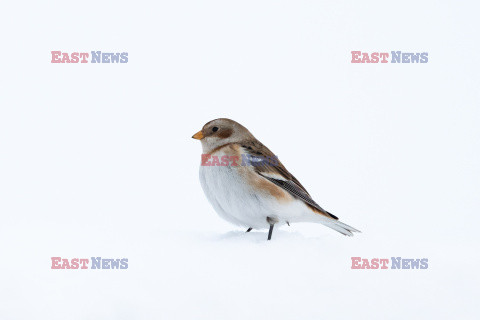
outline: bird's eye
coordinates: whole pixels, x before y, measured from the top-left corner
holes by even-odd
[[[217,132],[218,131],[218,127],[213,127],[212,130],[213,132]]]

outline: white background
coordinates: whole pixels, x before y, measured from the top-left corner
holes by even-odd
[[[1,47],[0,82],[0,319],[323,319],[478,318],[479,266],[478,244],[480,175],[479,8],[474,2],[434,1],[349,1],[345,2],[291,1],[79,1],[2,1],[0,8]],[[266,230],[247,233],[219,219],[203,195],[198,179],[201,145],[190,137],[207,121],[224,116],[240,122],[273,151],[320,205],[363,232],[350,239],[320,225],[299,224],[275,230],[271,241],[266,243]],[[389,52],[393,50],[430,53],[428,64],[350,64],[352,50]],[[128,270],[50,270],[51,256],[70,258],[129,258]],[[71,52],[128,52],[129,64],[50,64],[52,50]],[[429,258],[428,270],[351,270],[351,256],[370,258]]]

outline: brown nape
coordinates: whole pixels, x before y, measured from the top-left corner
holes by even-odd
[[[233,130],[231,128],[227,128],[227,129],[220,130],[217,135],[221,138],[224,139],[229,137],[233,134]]]

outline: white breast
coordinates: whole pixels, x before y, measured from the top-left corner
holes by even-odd
[[[209,201],[220,216],[231,223],[242,227],[259,229],[268,228],[267,217],[274,217],[278,219],[280,225],[288,221],[292,222],[301,220],[307,210],[303,202],[299,201],[294,201],[287,204],[278,202],[274,197],[259,193],[252,189],[246,182],[243,168],[227,166],[200,166],[200,179],[202,187]]]
[[[200,181],[205,194],[217,213],[224,219],[233,224],[244,227],[254,227],[260,224],[265,224],[267,223],[259,220],[260,215],[257,214],[260,206],[260,202],[253,194],[235,168],[228,166],[200,166]]]

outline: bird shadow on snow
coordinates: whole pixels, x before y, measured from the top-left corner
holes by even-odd
[[[287,252],[293,255],[298,255],[302,256],[306,254],[313,257],[320,253],[325,254],[329,252],[333,252],[339,248],[344,247],[347,243],[340,241],[336,241],[334,246],[327,246],[328,243],[332,243],[332,238],[327,235],[307,235],[299,231],[293,231],[275,230],[270,241],[267,241],[268,231],[264,230],[252,231],[248,233],[242,230],[236,230],[223,233],[197,233],[194,240],[196,244],[202,244],[212,248],[223,249],[227,248],[235,251],[240,250],[252,249],[257,248],[261,252],[267,248],[275,250],[269,251],[273,254],[277,253],[279,248],[283,254]]]
[[[213,241],[240,242],[263,243],[267,242],[268,231],[252,231],[248,233],[244,231],[230,231],[222,234],[218,234],[209,238]],[[288,241],[303,241],[320,240],[320,237],[316,238],[306,237],[300,232],[290,232],[282,230],[277,230],[273,233],[272,238],[269,242],[275,242],[287,240]]]

